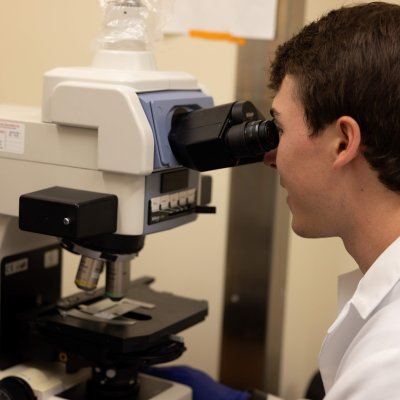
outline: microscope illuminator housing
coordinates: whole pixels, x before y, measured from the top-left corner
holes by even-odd
[[[117,227],[117,220],[118,198],[114,195],[58,187],[54,187],[23,195],[20,197],[19,220],[20,229],[24,230],[72,240],[77,240],[97,235],[115,232]]]

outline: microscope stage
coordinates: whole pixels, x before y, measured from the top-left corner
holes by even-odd
[[[189,299],[164,292],[157,292],[151,289],[149,285],[153,280],[149,278],[142,278],[132,282],[126,297],[119,302],[110,302],[104,295],[104,289],[100,289],[89,295],[81,293],[61,300],[56,307],[44,311],[37,316],[35,323],[38,331],[44,338],[58,349],[78,354],[95,361],[101,361],[110,357],[126,357],[146,354],[151,356],[151,349],[157,348],[157,355],[160,346],[166,347],[167,354],[171,336],[204,320],[207,314],[207,301]]]

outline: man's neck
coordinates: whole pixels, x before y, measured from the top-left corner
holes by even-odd
[[[385,250],[392,243],[400,236],[400,196],[393,192],[383,190],[382,192],[372,196],[369,194],[365,196],[367,200],[364,204],[363,199],[359,199],[359,201],[354,203],[354,212],[351,225],[347,231],[341,236],[347,251],[354,258],[362,272],[365,273],[375,261]]]

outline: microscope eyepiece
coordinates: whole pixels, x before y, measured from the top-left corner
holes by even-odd
[[[238,158],[247,158],[259,156],[277,147],[279,140],[279,136],[275,124],[269,120],[258,120],[243,123],[239,125],[235,125],[226,133],[226,143],[229,148],[232,155]]]

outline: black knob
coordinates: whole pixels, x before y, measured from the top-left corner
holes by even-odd
[[[24,379],[14,376],[10,376],[0,380],[0,400],[37,400],[36,396],[35,396],[33,391],[28,383]]]

